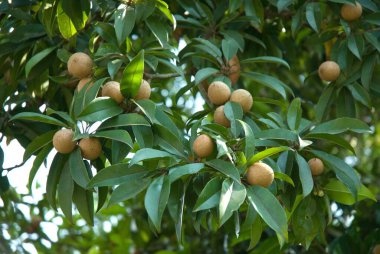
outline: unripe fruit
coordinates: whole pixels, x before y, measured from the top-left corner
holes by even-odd
[[[82,79],[78,82],[77,89],[78,92],[81,91],[81,90],[86,84],[90,82],[91,83],[87,86],[87,90],[91,88],[89,87],[92,87],[94,83],[91,80],[91,78],[86,78]]]
[[[235,90],[231,95],[230,101],[232,101],[240,104],[244,112],[249,112],[253,104],[253,99],[251,94],[246,90],[242,89],[237,89],[239,90]]]
[[[115,81],[109,81],[103,86],[102,91],[102,96],[110,97],[119,104],[124,100],[124,96],[121,94],[120,87],[120,83]]]
[[[318,73],[320,78],[323,80],[328,81],[334,81],[339,78],[340,72],[340,68],[338,64],[336,62],[332,61],[324,61],[319,67]]]
[[[193,150],[197,156],[203,158],[207,157],[211,155],[214,149],[214,143],[213,141],[208,135],[202,134],[195,139],[193,145]]]
[[[214,113],[214,122],[228,128],[229,126],[230,128],[230,122],[227,118],[224,113],[224,105],[217,107]]]
[[[379,244],[375,245],[375,247],[373,249],[372,253],[375,254],[380,254],[380,244]]]
[[[208,97],[213,104],[217,105],[221,105],[228,101],[228,100],[230,97],[231,93],[230,89],[224,82],[218,81],[213,81],[208,88]]]
[[[237,83],[238,80],[240,76],[240,62],[237,56],[235,55],[229,60],[228,65],[230,66],[229,73],[230,73],[229,76],[232,85],[236,83]]]
[[[308,161],[308,162],[311,172],[313,176],[317,176],[322,174],[324,170],[324,165],[322,161],[318,158],[313,158]]]
[[[84,138],[80,140],[79,145],[83,158],[90,160],[94,160],[100,156],[102,149],[100,141],[96,138],[91,137],[89,138]]]
[[[150,85],[146,80],[142,80],[140,87],[137,94],[134,98],[134,99],[138,100],[145,99],[149,99],[151,94],[151,89]]]
[[[71,55],[67,63],[68,70],[69,74],[77,78],[81,79],[87,77],[91,75],[93,66],[93,62],[91,58],[87,54],[79,52],[72,55]]]
[[[258,185],[263,187],[267,187],[271,185],[274,179],[274,172],[272,168],[268,165],[264,163],[260,162],[256,162],[251,166],[248,169],[246,177],[247,177],[247,182],[251,185]]]
[[[349,4],[343,4],[343,6],[341,8],[341,15],[344,20],[348,21],[352,21],[356,20],[360,18],[362,14],[362,7],[360,3],[356,2],[355,5]]]
[[[73,141],[74,133],[71,129],[61,129],[54,134],[53,139],[53,145],[58,152],[63,154],[67,154],[72,152],[74,149],[76,145],[76,143],[77,142]]]

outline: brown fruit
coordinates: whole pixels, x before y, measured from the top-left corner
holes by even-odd
[[[217,107],[214,113],[214,122],[223,126],[228,127],[226,128],[230,127],[230,122],[227,118],[224,113],[224,105]]]
[[[91,83],[87,86],[87,90],[91,87],[92,87],[94,83],[91,80],[91,78],[84,78],[82,79],[78,82],[77,89],[78,92],[81,91],[81,90],[86,84],[90,82]]]
[[[255,163],[249,167],[246,175],[248,183],[252,185],[258,185],[263,187],[267,187],[271,185],[274,179],[274,172],[272,168],[268,165],[264,163],[260,162]]]
[[[228,64],[230,68],[229,71],[229,76],[232,85],[236,83],[237,83],[238,80],[240,76],[240,70],[241,70],[240,66],[240,62],[237,56],[235,55],[229,60]]]
[[[228,101],[228,100],[230,97],[231,93],[230,89],[224,82],[218,81],[213,81],[208,88],[208,97],[213,104],[217,105],[221,105]]]
[[[336,62],[332,61],[324,61],[319,67],[318,73],[320,78],[323,80],[328,81],[334,81],[339,78],[340,72],[340,68],[338,64]]]
[[[193,150],[197,156],[201,157],[202,158],[207,157],[211,155],[214,149],[214,142],[208,135],[202,134],[196,138],[193,144]]]
[[[76,143],[77,142],[73,141],[74,133],[71,129],[61,129],[54,134],[53,139],[53,145],[58,152],[63,154],[67,154],[73,151],[76,145]]]
[[[92,137],[88,138],[84,138],[80,140],[79,145],[83,158],[90,160],[94,160],[100,156],[102,149],[99,139]]]
[[[67,63],[68,70],[69,74],[77,78],[82,79],[91,75],[93,66],[93,62],[91,58],[87,54],[79,52],[72,55],[71,55]]]
[[[324,165],[322,161],[318,158],[313,158],[308,161],[308,162],[311,172],[313,176],[317,176],[322,174],[324,170]]]
[[[341,8],[341,15],[344,20],[348,21],[352,21],[356,20],[360,18],[362,14],[362,7],[360,3],[356,2],[355,5],[349,4],[343,4],[343,6]]]
[[[102,96],[110,97],[118,103],[120,104],[124,99],[124,97],[121,93],[120,88],[120,83],[115,81],[109,81],[103,86],[102,91]]]
[[[378,244],[374,246],[372,253],[375,254],[380,254],[380,244]]]
[[[251,94],[246,90],[242,89],[237,89],[239,90],[235,90],[231,95],[230,101],[232,101],[240,104],[241,105],[244,112],[249,112],[253,104],[253,99]]]
[[[134,98],[134,99],[138,100],[145,99],[149,99],[151,94],[151,89],[150,85],[146,80],[142,80],[140,87],[137,94]]]

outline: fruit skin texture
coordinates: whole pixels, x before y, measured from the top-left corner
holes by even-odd
[[[336,62],[332,61],[324,61],[319,67],[318,72],[319,76],[322,80],[329,81],[334,81],[339,77],[340,73],[340,68],[338,64]]]
[[[248,168],[247,175],[246,175],[248,183],[251,185],[258,185],[263,187],[267,187],[271,185],[274,179],[274,172],[272,168],[268,165],[264,163],[260,162],[256,162]]]
[[[374,246],[372,253],[375,254],[380,254],[380,244],[378,244]]]
[[[214,149],[214,145],[215,146],[213,141],[209,136],[205,134],[200,134],[195,140],[193,144],[193,150],[197,156],[203,158],[207,157],[211,155]]]
[[[67,65],[69,74],[77,78],[82,79],[91,75],[93,66],[93,62],[91,58],[87,54],[80,52],[71,55],[68,61]]]
[[[140,87],[137,94],[134,98],[137,100],[145,99],[149,99],[151,94],[151,89],[150,85],[146,80],[142,80]]]
[[[231,93],[230,89],[224,82],[218,81],[213,81],[208,88],[208,97],[213,104],[217,105],[221,105],[228,101],[230,97]]]
[[[54,134],[53,139],[53,145],[58,152],[63,154],[67,154],[72,152],[74,149],[76,145],[76,143],[77,142],[73,141],[74,133],[71,129],[61,129]]]
[[[214,113],[214,122],[228,128],[230,127],[230,122],[227,118],[224,113],[224,105],[217,107]]]
[[[318,158],[313,158],[309,160],[308,163],[311,170],[311,172],[313,176],[317,176],[322,174],[324,170],[324,165],[322,161]]]
[[[118,103],[120,104],[124,99],[124,96],[121,94],[120,89],[120,83],[115,81],[109,81],[103,86],[102,91],[102,96],[110,97]]]
[[[89,82],[90,82],[90,83],[87,88],[87,90],[91,88],[89,87],[92,87],[94,83],[89,81],[92,81],[91,80],[91,78],[86,78],[82,79],[78,82],[77,89],[78,92],[81,91],[82,88]]]
[[[348,21],[352,21],[356,20],[360,18],[362,14],[362,7],[360,3],[356,2],[355,5],[356,6],[349,4],[343,4],[343,6],[341,8],[341,15],[344,20]]]
[[[91,137],[89,138],[84,138],[80,140],[79,145],[83,158],[90,160],[94,160],[100,156],[102,149],[100,141],[96,138]]]
[[[244,112],[249,112],[252,107],[253,103],[253,99],[251,94],[246,90],[242,89],[237,89],[239,90],[235,90],[231,95],[230,101],[232,101],[240,104],[241,105]]]
[[[231,81],[232,85],[237,83],[238,80],[240,76],[240,70],[241,70],[240,66],[240,62],[237,56],[235,54],[228,62],[228,64],[230,67],[229,73],[230,71],[229,77]]]

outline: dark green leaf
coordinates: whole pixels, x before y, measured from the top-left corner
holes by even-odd
[[[46,185],[46,191],[47,199],[50,204],[53,208],[53,209],[57,209],[56,204],[56,192],[62,170],[69,156],[58,153],[57,153],[54,158],[51,164],[48,175]]]
[[[131,180],[126,182],[122,184],[121,184],[113,191],[109,201],[109,206],[135,197],[140,193],[147,188],[151,181],[148,179],[133,179]]]
[[[94,222],[94,210],[93,195],[92,191],[86,190],[75,184],[73,196],[73,201],[75,204],[79,212],[89,225],[93,226]]]
[[[338,118],[318,125],[313,129],[309,132],[313,134],[317,133],[338,134],[343,132],[350,131],[358,133],[370,133],[372,132],[368,125],[363,122],[360,120],[352,118],[344,117],[340,118]]]
[[[167,153],[167,152],[149,148],[145,148],[138,150],[131,160],[129,165],[133,165],[142,161],[149,160],[157,160],[165,158],[171,158],[176,159],[176,158],[173,154]]]
[[[125,44],[126,39],[132,31],[135,24],[135,11],[133,8],[129,7],[122,7],[124,8],[120,8],[115,11],[115,20],[114,25],[117,39],[119,43],[121,46],[124,42]]]
[[[192,163],[190,164],[183,165],[181,166],[177,166],[170,169],[168,174],[171,183],[177,180],[183,176],[186,175],[199,173],[198,172],[205,167],[203,163]]]
[[[84,188],[86,188],[90,180],[87,170],[82,158],[80,148],[76,148],[70,155],[69,163],[70,169],[71,174],[74,181],[80,186]]]
[[[123,143],[126,144],[132,148],[133,148],[133,142],[128,132],[129,131],[121,130],[110,130],[106,131],[101,131],[97,132],[94,134],[92,134],[92,136],[97,137],[115,140]]]
[[[221,190],[219,206],[219,213],[220,225],[222,225],[232,216],[233,212],[238,210],[244,201],[246,197],[246,190],[245,186],[238,182],[227,179],[223,181]]]
[[[206,184],[204,188],[201,192],[197,200],[193,210],[195,212],[212,208],[218,206],[219,202],[220,202],[221,190],[222,181],[220,178],[216,177],[214,178],[213,178]]]
[[[215,169],[227,176],[238,182],[240,182],[240,175],[238,170],[232,163],[228,162],[219,159],[216,159],[206,162],[206,165],[210,166],[210,167]]]
[[[302,156],[297,153],[296,154],[296,160],[298,165],[299,173],[299,177],[302,185],[303,193],[303,197],[305,197],[310,194],[313,189],[314,185],[313,179],[312,177],[311,170],[307,162]]]
[[[284,66],[290,69],[290,67],[288,63],[284,60],[280,58],[272,56],[259,56],[261,57],[257,57],[245,59],[241,61],[241,64],[250,63],[270,63],[279,64]]]
[[[70,171],[69,164],[70,163],[66,162],[61,174],[58,186],[58,199],[59,205],[64,214],[69,221],[72,221],[72,199],[74,188],[74,184]]]
[[[110,118],[119,114],[123,112],[123,111],[119,106],[112,98],[100,97],[95,99],[86,106],[83,110],[78,116],[78,120],[81,120],[91,122],[101,121]]]
[[[55,118],[45,115],[39,113],[29,112],[21,112],[11,118],[10,121],[19,120],[24,120],[40,122],[49,124],[56,125],[64,127],[67,127],[67,125],[60,121]]]
[[[25,69],[25,75],[27,78],[29,74],[33,67],[37,65],[40,62],[52,52],[57,48],[55,47],[51,47],[45,49],[40,52],[39,52],[31,57],[27,63],[26,62]]]
[[[300,98],[295,98],[291,103],[288,109],[287,117],[287,121],[288,125],[291,130],[298,130],[298,126],[299,127],[302,115],[301,102]]]

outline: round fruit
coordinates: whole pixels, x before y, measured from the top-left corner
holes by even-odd
[[[221,105],[228,101],[228,100],[230,97],[231,93],[230,89],[224,82],[218,81],[213,81],[208,88],[208,97],[213,104],[217,105]]]
[[[338,64],[336,62],[332,61],[324,61],[319,67],[318,73],[320,78],[323,80],[328,81],[334,81],[339,77],[340,73],[340,68]]]
[[[100,156],[102,149],[100,141],[96,138],[91,137],[89,138],[84,138],[80,140],[79,145],[83,158],[90,160],[94,160]]]
[[[120,88],[120,83],[115,81],[109,81],[103,86],[102,91],[102,96],[110,97],[118,103],[120,104],[124,99],[124,97],[121,93]]]
[[[237,89],[239,90],[235,90],[231,95],[230,101],[232,101],[240,104],[241,105],[244,112],[249,112],[253,104],[253,99],[251,94],[246,90],[242,89]]]
[[[77,89],[78,92],[82,90],[81,89],[89,82],[91,83],[87,86],[87,90],[91,87],[93,86],[93,82],[91,82],[89,81],[91,81],[91,78],[84,78],[82,79],[78,82]]]
[[[67,154],[73,151],[76,145],[76,143],[77,142],[73,141],[74,133],[71,129],[61,129],[54,134],[53,139],[53,145],[58,152],[63,154]]]
[[[201,157],[202,158],[207,157],[211,155],[214,149],[214,144],[213,140],[207,135],[203,134],[196,138],[193,144],[193,150],[197,156]]]
[[[240,62],[237,56],[236,55],[232,57],[231,60],[229,60],[228,64],[230,68],[229,71],[229,77],[231,81],[232,84],[238,83],[237,82],[240,76]]]
[[[93,66],[93,62],[91,58],[87,54],[79,52],[80,53],[75,53],[72,55],[70,57],[67,64],[69,74],[77,78],[81,79],[87,77],[91,75]]]
[[[248,183],[252,185],[258,185],[263,187],[267,187],[271,185],[274,179],[274,172],[272,168],[268,165],[264,163],[260,162],[257,162],[248,168],[247,175],[246,175]]]
[[[312,175],[317,176],[322,174],[324,170],[324,165],[322,161],[318,158],[313,158],[309,160],[308,163],[311,170]]]
[[[349,4],[343,4],[343,6],[341,8],[341,15],[344,20],[348,21],[352,21],[356,20],[360,18],[362,14],[362,7],[360,3],[356,2],[355,5]]]
[[[223,126],[228,127],[226,128],[230,127],[230,122],[227,118],[224,113],[224,105],[217,107],[214,113],[214,122]]]
[[[375,254],[380,254],[380,244],[379,244],[375,245],[375,247],[373,249],[372,253]]]
[[[150,85],[146,80],[142,80],[140,87],[136,96],[135,97],[136,100],[147,99],[149,99],[151,94],[151,89]]]

